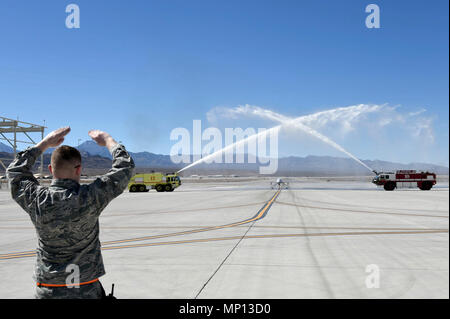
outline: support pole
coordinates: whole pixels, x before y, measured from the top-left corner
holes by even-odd
[[[16,156],[17,140],[16,127],[17,129],[17,123],[18,122],[14,121],[14,136],[13,145],[14,155],[14,159]]]
[[[43,174],[43,165],[44,157],[44,153],[41,154],[40,172],[40,178],[42,182]],[[45,139],[44,138],[44,128],[43,126],[41,133],[41,140]]]

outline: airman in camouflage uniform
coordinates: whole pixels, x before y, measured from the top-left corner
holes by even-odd
[[[116,143],[109,134],[99,131],[90,131],[89,134],[99,145],[108,147],[113,158],[112,169],[106,174],[98,178],[90,184],[78,184],[81,173],[81,162],[66,173],[59,173],[59,177],[54,167],[49,166],[54,178],[49,187],[41,186],[33,175],[31,170],[37,157],[49,147],[55,147],[61,144],[70,128],[62,128],[51,133],[37,145],[17,154],[16,159],[8,166],[7,175],[10,183],[12,197],[29,215],[36,230],[38,239],[37,252],[37,259],[34,276],[37,283],[36,298],[102,298],[104,291],[98,278],[105,274],[99,238],[99,216],[108,203],[123,192],[133,174],[134,162],[123,145]],[[73,152],[79,152],[67,146],[61,146]],[[79,273],[79,279],[75,277],[71,280],[67,279]]]

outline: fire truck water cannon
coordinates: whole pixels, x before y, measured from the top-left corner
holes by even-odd
[[[395,172],[376,172],[375,170],[373,171],[376,175],[371,182],[378,186],[383,186],[384,190],[391,191],[397,188],[413,188],[417,187],[422,190],[430,190],[436,183],[436,174],[429,172],[418,172],[415,170],[399,170]]]

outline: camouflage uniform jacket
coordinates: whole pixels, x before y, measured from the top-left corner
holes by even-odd
[[[41,155],[41,149],[34,147],[30,148],[18,154],[7,170],[7,175],[10,184],[12,197],[29,215],[35,227],[38,239],[37,252],[37,259],[35,269],[35,280],[40,283],[51,284],[66,284],[66,279],[70,272],[66,272],[66,266],[71,265],[79,266],[80,282],[88,282],[105,274],[99,238],[99,216],[108,203],[123,192],[133,174],[134,162],[123,145],[118,144],[110,150],[113,157],[112,169],[106,174],[101,176],[91,183],[81,185],[72,179],[54,179],[49,187],[41,186],[31,171],[37,157]]]

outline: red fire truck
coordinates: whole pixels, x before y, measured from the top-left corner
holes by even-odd
[[[394,173],[392,172],[379,172],[374,171],[376,175],[373,179],[372,182],[378,186],[383,186],[385,190],[390,191],[394,190],[396,188],[412,188],[417,187],[422,190],[430,190],[432,186],[436,184],[436,174],[429,172],[418,172],[415,170],[399,170]]]

